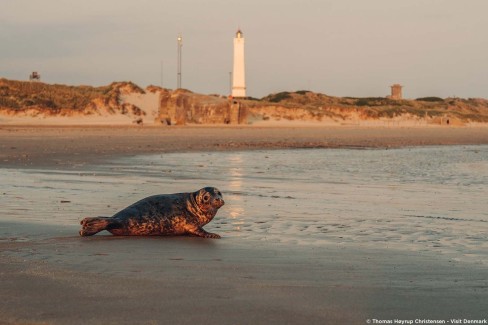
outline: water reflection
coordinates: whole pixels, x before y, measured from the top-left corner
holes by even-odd
[[[233,191],[239,191],[242,189],[243,167],[243,159],[241,153],[236,153],[227,157],[229,169],[229,188]]]
[[[232,220],[233,230],[237,232],[241,232],[244,221],[240,219],[244,212],[243,201],[241,193],[242,193],[243,181],[243,160],[242,153],[238,152],[227,157],[228,164],[229,168],[228,187],[230,191],[229,199],[232,204],[233,205],[229,205],[228,212],[229,216]]]

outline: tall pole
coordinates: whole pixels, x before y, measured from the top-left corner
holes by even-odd
[[[182,38],[181,34],[179,34],[177,40],[177,47],[178,51],[177,52],[178,56],[177,69],[177,89],[181,89],[182,73],[181,69],[182,65]]]
[[[161,60],[161,88],[163,88],[163,69],[164,65],[163,64],[163,60]]]
[[[232,72],[229,72],[229,94],[232,95]]]

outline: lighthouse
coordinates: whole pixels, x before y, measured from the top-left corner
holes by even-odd
[[[234,41],[234,54],[233,69],[232,92],[232,97],[237,98],[242,98],[246,97],[245,72],[244,49],[244,39],[243,34],[239,28],[236,34]]]

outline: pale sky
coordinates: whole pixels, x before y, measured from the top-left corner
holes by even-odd
[[[335,96],[387,96],[393,83],[404,84],[404,97],[411,98],[429,96],[488,97],[488,0],[208,0],[0,0],[0,77],[25,81],[32,71],[38,71],[46,83],[105,85],[113,81],[132,81],[143,87],[161,84],[161,61],[163,68],[163,86],[170,89],[176,86],[177,37],[179,32],[183,35],[182,87],[201,93],[229,94],[229,73],[232,68],[232,43],[238,26],[245,36],[247,94],[256,98],[280,91],[311,90]]]

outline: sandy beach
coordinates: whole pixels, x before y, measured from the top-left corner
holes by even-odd
[[[0,126],[0,165],[16,167],[43,166],[62,166],[66,167],[102,161],[110,157],[165,152],[181,152],[227,150],[276,149],[297,148],[393,148],[411,146],[480,144],[488,144],[488,127],[408,127],[404,128],[319,126],[305,127],[299,126],[252,127],[201,126],[173,127],[79,126],[45,126],[41,127],[25,126]]]
[[[372,324],[396,320],[449,322],[453,319],[488,319],[488,266],[478,260],[485,256],[486,221],[467,221],[479,228],[473,239],[464,239],[461,226],[444,223],[448,218],[427,217],[429,228],[414,234],[396,233],[395,227],[409,227],[407,221],[394,217],[390,228],[375,226],[380,220],[367,220],[360,233],[342,226],[348,221],[330,221],[324,239],[316,242],[313,231],[323,226],[313,226],[313,212],[305,200],[310,193],[289,198],[285,187],[290,185],[277,177],[272,180],[282,192],[276,194],[265,187],[270,185],[257,178],[244,179],[243,175],[219,176],[218,169],[239,159],[252,162],[251,170],[268,158],[270,168],[278,168],[285,149],[310,148],[365,148],[386,149],[427,146],[464,145],[488,145],[488,127],[427,127],[410,128],[360,127],[102,127],[49,127],[1,126],[0,131],[0,165],[4,184],[0,212],[0,324]],[[228,184],[225,189],[226,206],[206,228],[222,233],[223,239],[214,240],[186,237],[143,238],[114,237],[106,233],[87,238],[77,236],[79,220],[85,216],[112,212],[161,187],[188,190],[214,177],[216,185]],[[348,202],[347,191],[339,196],[341,181],[332,184],[324,201],[333,209],[335,194],[340,205],[337,210],[356,203],[365,188],[355,187]],[[454,234],[440,247],[408,242],[424,236],[443,236],[442,232]],[[142,172],[155,164],[151,157],[165,157],[174,165],[185,165],[179,169],[156,166],[153,171]],[[469,211],[460,206],[452,220],[483,210],[483,201]],[[475,160],[468,165],[478,168],[482,177],[485,168]],[[187,166],[184,159],[193,159],[199,171]],[[239,199],[248,212],[233,209]],[[230,157],[220,153],[247,152],[242,156]],[[421,185],[407,188],[407,193],[421,190]],[[288,204],[286,212],[270,206]],[[246,190],[259,192],[256,197],[247,197]],[[305,236],[295,238],[294,233],[304,230]],[[217,159],[229,159],[216,166]],[[458,250],[467,253],[457,259]],[[248,182],[246,189],[237,180]],[[401,249],[409,244],[414,249]],[[213,163],[205,166],[205,158]],[[274,157],[270,150],[280,152]],[[287,213],[291,219],[282,221]],[[371,211],[356,211],[365,215]]]

